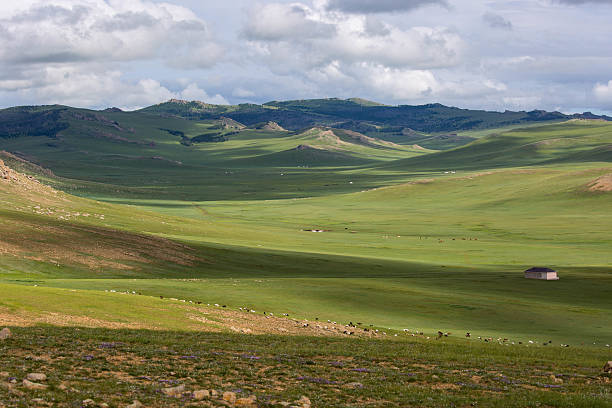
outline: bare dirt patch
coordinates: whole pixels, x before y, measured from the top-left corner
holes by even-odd
[[[63,194],[52,188],[41,183],[32,176],[21,173],[14,170],[10,167],[6,165],[4,161],[0,159],[0,189],[11,195],[18,195],[30,200],[35,201],[41,205],[53,202],[58,202],[63,198]],[[5,156],[9,154],[5,152],[0,152],[0,156],[18,159],[14,156]]]
[[[7,219],[0,227],[0,232],[4,232],[0,241],[0,254],[7,254],[37,261],[64,264],[80,264],[92,269],[109,268],[124,270],[134,269],[137,264],[147,264],[159,262],[189,266],[206,261],[194,254],[192,248],[163,238],[130,233],[93,226],[61,225],[40,224],[37,220],[15,219]]]
[[[140,324],[136,323],[123,323],[107,321],[83,316],[79,316],[49,312],[38,315],[30,314],[15,313],[0,309],[0,326],[29,327],[35,326],[41,324],[48,324],[61,327],[77,327],[98,328],[121,329],[142,329],[147,328]]]
[[[588,190],[594,192],[612,192],[612,173],[609,173],[598,178],[592,182],[588,186]]]
[[[7,165],[0,158],[0,198],[5,197],[8,204],[21,212],[30,213],[26,216],[14,215],[4,216],[0,228],[0,255],[20,256],[26,259],[57,264],[80,264],[92,269],[108,268],[119,269],[133,269],[135,263],[146,264],[160,262],[191,266],[204,260],[195,255],[190,247],[163,238],[119,231],[101,227],[70,224],[64,222],[76,218],[96,218],[103,221],[105,215],[68,211],[64,208],[67,200],[65,194],[41,183],[33,177],[16,171]],[[2,152],[0,156],[13,161],[19,159]],[[50,217],[50,222],[30,215]]]
[[[271,334],[294,335],[323,336],[340,336],[377,337],[376,333],[353,327],[349,327],[339,324],[322,323],[253,313],[229,310],[222,308],[209,308],[190,306],[181,306],[191,312],[187,317],[195,322],[202,323],[192,325],[192,329],[203,331],[226,332],[231,332],[245,334]]]
[[[209,306],[187,305],[178,300],[166,299],[161,301],[171,309],[185,311],[184,317],[187,322],[186,329],[198,332],[236,333],[250,335],[270,334],[296,336],[341,337],[385,337],[372,331],[337,324],[321,324],[284,317],[266,315]],[[119,322],[94,318],[83,315],[79,315],[49,312],[38,313],[20,310],[16,310],[0,309],[0,326],[32,327],[41,324],[49,324],[55,326],[118,329],[159,329],[153,325],[139,322]]]

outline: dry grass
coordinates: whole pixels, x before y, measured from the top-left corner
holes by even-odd
[[[612,192],[612,173],[609,173],[598,178],[589,184],[589,191],[598,192]]]

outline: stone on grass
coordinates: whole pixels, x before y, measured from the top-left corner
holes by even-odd
[[[240,398],[236,400],[235,405],[236,407],[240,407],[249,408],[257,407],[257,396],[253,395],[247,398]]]
[[[612,373],[612,361],[608,361],[604,366],[603,368],[603,372],[608,373]]]
[[[47,377],[45,374],[41,373],[28,373],[26,377],[28,380],[36,382],[39,381],[46,381]]]
[[[24,379],[23,382],[23,386],[28,389],[37,390],[43,390],[47,388],[48,386],[46,385],[30,381],[26,379]]]
[[[564,382],[562,378],[560,378],[553,374],[552,373],[550,377],[553,382],[559,384]]]
[[[133,403],[125,407],[128,408],[142,408],[143,406],[144,405],[137,400],[134,400]]]
[[[302,408],[311,408],[311,402],[309,398],[305,396],[302,396],[298,402]]]
[[[87,399],[82,401],[82,406],[86,407],[93,406],[95,403],[95,401],[91,399]]]
[[[354,389],[358,389],[363,388],[363,384],[358,382],[352,382],[344,385],[345,388]]]
[[[180,397],[185,391],[185,385],[178,385],[180,386],[164,388],[162,391],[165,395],[173,397]]]
[[[225,401],[229,402],[230,404],[234,404],[236,401],[236,394],[233,392],[224,392],[223,395],[222,399]]]
[[[211,397],[210,396],[210,392],[207,390],[198,390],[193,392],[193,398],[197,400],[200,400]]]
[[[2,328],[4,329],[0,330],[0,340],[5,340],[11,337],[12,335],[12,334],[9,328]]]

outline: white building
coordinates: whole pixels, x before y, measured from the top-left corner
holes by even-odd
[[[529,279],[550,280],[559,280],[559,278],[556,271],[549,268],[541,267],[534,267],[525,271],[525,278]]]

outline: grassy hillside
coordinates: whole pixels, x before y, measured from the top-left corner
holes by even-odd
[[[247,302],[250,307],[306,317],[365,321],[384,327],[418,327],[429,330],[476,331],[516,337],[543,336],[574,343],[605,341],[609,307],[606,294],[609,287],[610,201],[608,193],[590,190],[594,182],[612,172],[612,168],[601,163],[582,164],[578,167],[565,164],[554,167],[453,174],[435,174],[401,185],[353,193],[298,200],[252,201],[193,201],[123,198],[122,192],[108,194],[104,200],[138,206],[152,213],[125,207],[74,199],[60,205],[69,213],[105,214],[104,227],[119,230],[112,235],[114,244],[133,246],[136,256],[121,261],[132,265],[91,269],[83,259],[54,261],[67,267],[40,277],[41,264],[29,261],[9,275],[18,281],[37,272],[37,284],[77,289],[134,290],[148,295],[189,296],[192,300],[224,303],[237,307]],[[189,262],[182,266],[176,260],[151,257],[128,234],[148,233],[187,245],[183,255]],[[35,212],[26,216],[7,212],[6,218],[22,223],[24,231],[48,228],[47,209],[31,210],[33,202],[15,209]],[[523,280],[522,270],[540,264],[558,268],[563,280],[551,284]],[[92,242],[101,242],[97,229],[85,229]],[[194,282],[168,281],[168,277],[202,279]],[[104,259],[101,253],[88,254],[83,244],[84,257]],[[62,234],[73,234],[71,224],[62,228]],[[138,283],[115,278],[119,276],[138,278]],[[289,138],[319,138],[315,135],[296,135]],[[150,263],[138,264],[138,253]],[[50,241],[58,241],[55,233],[47,235]],[[539,129],[533,133],[535,141],[541,137]],[[57,214],[58,203],[48,206]],[[80,234],[75,242],[88,242]],[[79,223],[93,220],[76,217]],[[5,265],[16,265],[11,257]],[[305,230],[325,230],[318,234]]]
[[[471,170],[521,166],[593,163],[599,162],[608,163],[612,160],[612,125],[606,122],[588,121],[571,121],[560,124],[526,128],[491,134],[462,147],[437,153],[422,159],[412,158],[397,161],[387,165],[387,168],[401,169],[405,171],[436,171],[454,169]]]
[[[567,115],[556,112],[535,111],[527,112],[496,112],[462,109],[436,104],[416,106],[388,106],[357,98],[344,100],[335,98],[325,99],[286,101],[272,101],[262,105],[246,104],[234,106],[210,105],[202,102],[173,100],[143,109],[142,112],[166,116],[170,115],[199,120],[217,119],[222,115],[248,125],[264,122],[271,120],[277,122],[286,129],[296,130],[316,126],[330,126],[346,128],[351,130],[365,132],[369,129],[374,132],[382,130],[388,132],[387,136],[401,136],[404,129],[430,133],[464,130],[497,128],[512,125],[560,121],[574,118],[611,120],[612,118],[594,115],[590,113]]]
[[[230,123],[228,119],[197,121],[148,115],[143,113],[105,112],[49,107],[49,112],[55,112],[67,127],[58,134],[49,137],[26,135],[0,140],[0,148],[52,170],[57,176],[69,180],[60,188],[81,195],[119,195],[146,198],[179,198],[187,200],[300,197],[352,191],[379,186],[381,182],[378,176],[364,174],[350,184],[341,172],[362,165],[425,154],[426,150],[400,146],[352,132],[322,128],[315,128],[296,133],[279,131],[265,126],[260,129],[249,129]],[[303,145],[316,148],[304,151],[297,148]]]
[[[95,363],[121,376],[133,394],[117,395],[117,375],[89,383],[71,381],[81,401],[95,395],[123,407],[133,395],[150,404],[177,406],[190,399],[177,400],[160,395],[161,379],[186,384],[190,392],[198,387],[256,395],[266,401],[297,401],[305,388],[317,406],[478,405],[489,406],[528,406],[536,401],[553,406],[609,406],[609,377],[597,375],[611,345],[612,305],[609,300],[612,276],[609,253],[612,246],[612,125],[598,121],[576,121],[455,136],[471,138],[466,145],[442,151],[388,141],[346,128],[319,126],[292,133],[273,125],[250,126],[236,119],[188,119],[142,112],[91,111],[60,107],[22,110],[8,126],[15,131],[0,141],[0,176],[0,325],[86,326],[77,340],[90,349],[107,337],[123,343],[138,358],[131,364],[119,366],[107,356],[91,352]],[[39,336],[50,356],[74,353],[61,344],[74,328],[15,328],[18,337],[0,345],[6,351],[26,349],[23,336]],[[140,359],[172,343],[176,355],[197,355],[189,380],[177,366],[167,379]],[[75,374],[51,357],[51,387],[34,395],[57,399],[59,407],[76,402],[56,393],[63,377]],[[559,282],[524,280],[522,271],[533,266],[549,266],[559,271]],[[239,379],[234,371],[281,370],[291,375],[264,374],[265,385]],[[18,377],[20,353],[6,365],[7,377]],[[238,352],[256,356],[249,368],[233,357]],[[24,126],[33,114],[48,133]],[[18,392],[0,404],[29,404]],[[218,371],[210,353],[230,355]],[[284,354],[297,363],[268,368]],[[338,373],[330,361],[341,361],[351,368]],[[440,136],[412,133],[444,144]],[[27,360],[28,371],[39,368],[37,360]],[[217,107],[195,104],[196,112]],[[164,355],[159,364],[175,364]],[[367,108],[381,106],[353,100]],[[212,375],[220,381],[199,381]],[[286,109],[274,104],[261,109]]]

